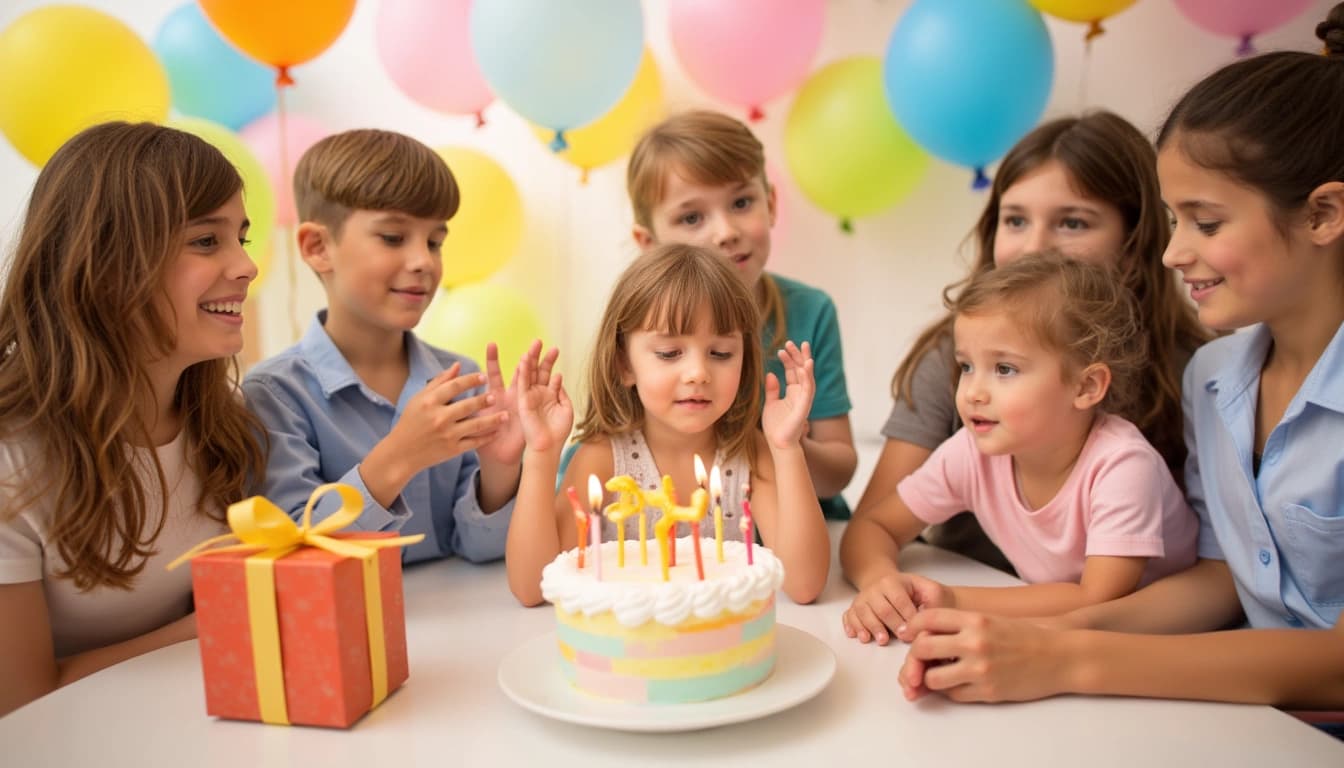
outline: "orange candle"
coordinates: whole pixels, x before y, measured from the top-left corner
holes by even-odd
[[[578,557],[577,566],[581,571],[584,566],[585,556],[588,540],[588,514],[582,507],[574,487],[570,486],[565,490],[571,504],[575,517],[577,539]]]

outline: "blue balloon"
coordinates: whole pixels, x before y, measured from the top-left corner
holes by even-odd
[[[1001,0],[916,0],[900,19],[890,39],[884,63],[884,81],[888,102],[899,123],[917,143],[938,157],[975,168],[982,179],[982,168],[1003,154],[1039,120],[1049,98],[1053,76],[1053,51],[1048,31],[1039,13],[1026,3]]]
[[[173,106],[181,114],[203,118],[235,130],[272,111],[276,105],[275,73],[268,67],[247,57],[223,39],[209,23],[196,2],[189,2],[176,9],[163,21],[153,41],[152,48],[164,66],[170,82]]]
[[[487,83],[501,100],[529,121],[560,132],[592,122],[616,105],[633,81],[641,59],[644,42],[641,4],[635,0],[585,0],[581,4],[551,0],[491,0],[471,4],[470,33],[475,58]],[[557,144],[563,149],[563,137],[558,137]]]

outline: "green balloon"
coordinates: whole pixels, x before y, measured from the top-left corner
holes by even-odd
[[[498,347],[501,371],[507,386],[521,357],[535,339],[544,338],[543,329],[530,303],[518,293],[504,286],[483,282],[464,284],[438,293],[416,329],[416,334],[429,343],[472,359],[484,370],[487,343],[494,342]]]
[[[814,73],[798,92],[787,119],[784,136],[786,158],[794,179],[806,196],[820,208],[839,217],[848,232],[850,220],[882,211],[904,198],[921,179],[929,157],[900,127],[886,102],[880,58],[864,56],[839,60]]]

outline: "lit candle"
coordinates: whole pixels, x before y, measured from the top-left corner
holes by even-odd
[[[723,514],[721,503],[722,489],[721,477],[719,468],[716,463],[711,469],[710,478],[710,492],[713,502],[716,549],[718,563],[724,563],[723,542],[724,529]]]
[[[588,486],[589,490],[590,518],[589,525],[593,549],[593,559],[596,570],[596,577],[598,581],[602,581],[602,565],[603,557],[601,549],[601,531],[602,525],[600,516],[598,512],[601,508],[603,497],[601,483],[595,475],[590,474]]]
[[[618,493],[617,501],[606,507],[605,514],[618,528],[618,567],[624,567],[624,523],[629,517],[638,514],[640,526],[641,561],[643,565],[647,565],[647,553],[645,549],[644,524],[644,498],[635,480],[629,476],[616,476],[607,481],[606,489]]]
[[[587,513],[582,507],[574,487],[570,486],[565,490],[571,504],[575,518],[576,534],[578,555],[577,568],[583,570],[585,559],[585,553],[588,543],[588,526],[589,522]]]
[[[750,488],[749,484],[742,485],[743,497],[743,516],[739,524],[744,537],[746,547],[747,565],[753,565],[753,551],[752,551],[754,536],[752,517],[750,506]]]

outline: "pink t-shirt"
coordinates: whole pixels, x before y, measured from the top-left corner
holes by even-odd
[[[1195,562],[1198,523],[1160,455],[1132,423],[1118,416],[1104,415],[1097,420],[1068,479],[1053,499],[1037,510],[1026,508],[1017,491],[1011,455],[985,456],[976,447],[969,431],[963,428],[937,448],[926,462],[897,485],[900,497],[918,518],[930,524],[940,523],[965,510],[971,510],[990,539],[1001,549],[1023,579],[1030,583],[1079,582],[1087,556],[1149,557],[1140,584],[1186,569]]]

